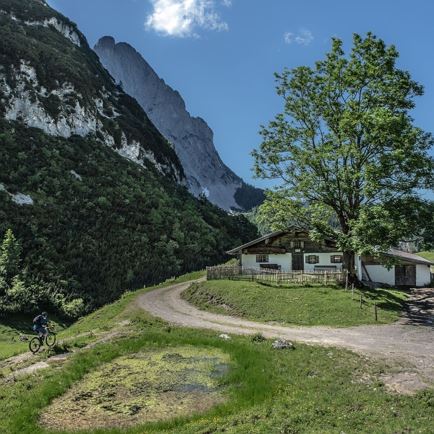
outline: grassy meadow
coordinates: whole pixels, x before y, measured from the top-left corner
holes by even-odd
[[[422,251],[424,252],[419,252],[418,255],[422,256],[422,257],[431,261],[434,262],[434,251]],[[434,273],[434,266],[431,266],[431,272]]]
[[[393,322],[397,320],[407,296],[404,292],[387,289],[366,290],[362,292],[362,307],[360,307],[360,291],[355,291],[354,298],[351,291],[346,291],[340,287],[334,286],[327,287],[317,286],[293,286],[289,287],[269,285],[257,282],[225,280],[217,280],[194,284],[182,294],[184,298],[201,309],[238,316],[249,319],[262,322],[275,322],[289,325],[346,327],[367,324],[384,324]],[[374,302],[378,307],[378,322],[374,318]]]
[[[135,293],[128,293],[119,301],[107,306],[84,318],[58,335],[77,351],[66,362],[13,381],[8,381],[5,372],[0,389],[0,432],[10,434],[51,434],[59,431],[52,430],[41,424],[50,406],[65,403],[65,412],[56,411],[57,425],[62,426],[63,417],[69,416],[66,410],[78,402],[67,402],[68,395],[80,389],[83,406],[82,414],[78,409],[75,416],[79,424],[90,403],[96,406],[95,412],[107,411],[111,418],[119,412],[120,422],[125,415],[117,406],[117,398],[102,394],[99,401],[89,401],[82,385],[93,375],[101,379],[106,374],[108,385],[118,374],[116,367],[122,360],[133,360],[139,354],[152,354],[163,351],[173,353],[187,347],[199,353],[221,354],[229,363],[229,370],[217,379],[213,379],[224,399],[212,408],[200,413],[193,410],[172,420],[145,423],[132,427],[123,426],[95,429],[88,427],[78,432],[115,434],[172,433],[180,434],[219,433],[374,433],[401,433],[408,432],[431,433],[434,422],[434,391],[425,391],[412,396],[404,396],[388,393],[380,378],[386,366],[344,350],[296,344],[294,350],[272,350],[270,341],[253,342],[252,337],[232,336],[230,340],[221,340],[216,332],[175,327],[152,317],[135,306],[134,299],[148,288]],[[144,370],[142,376],[147,386],[164,394],[168,391],[166,381],[171,375],[170,364],[161,366],[161,371],[157,376],[154,369]],[[123,335],[84,349],[84,345],[94,341],[100,333],[108,333],[122,329]],[[135,385],[119,376],[119,388],[131,393],[135,391]],[[201,276],[197,274],[184,277],[182,281]],[[136,378],[134,371],[126,378]],[[64,428],[63,433],[73,432]]]

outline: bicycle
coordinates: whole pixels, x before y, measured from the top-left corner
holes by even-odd
[[[38,336],[31,339],[29,343],[29,350],[34,354],[36,354],[41,348],[44,344],[44,341],[47,346],[47,347],[52,348],[56,343],[57,338],[56,337],[56,333],[52,330],[49,328],[47,328],[47,333],[45,336],[41,337]]]

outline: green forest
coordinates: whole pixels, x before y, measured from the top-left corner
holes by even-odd
[[[86,311],[115,299],[126,290],[153,283],[225,260],[225,250],[257,236],[256,228],[242,216],[231,216],[211,204],[205,199],[196,199],[183,188],[157,173],[151,164],[145,169],[123,158],[111,149],[90,138],[73,137],[67,140],[48,136],[39,130],[0,120],[0,237],[4,237],[10,228],[19,246],[19,270],[14,266],[3,286],[4,296],[6,284],[11,288],[20,284],[31,287],[34,301],[26,303],[20,309],[34,310],[48,304],[48,308],[58,308],[66,314],[76,315],[78,299],[82,299]],[[19,205],[13,201],[13,195],[19,193],[29,195],[33,200],[33,205]],[[0,299],[3,294],[0,283]]]

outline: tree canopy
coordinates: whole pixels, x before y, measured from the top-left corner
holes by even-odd
[[[254,153],[256,173],[258,177],[281,179],[280,187],[268,193],[268,198],[261,210],[261,219],[270,220],[275,228],[297,223],[309,227],[313,238],[333,237],[344,252],[346,266],[354,273],[354,253],[378,253],[397,243],[401,237],[414,233],[418,227],[421,200],[418,196],[419,189],[432,189],[434,163],[428,152],[433,143],[432,135],[415,126],[410,112],[415,106],[415,99],[423,94],[423,87],[411,78],[410,73],[396,66],[399,54],[395,46],[389,46],[369,32],[365,37],[354,34],[352,51],[346,55],[341,39],[333,38],[331,51],[313,67],[303,66],[277,74],[277,93],[284,99],[284,110],[261,131],[263,142]]]

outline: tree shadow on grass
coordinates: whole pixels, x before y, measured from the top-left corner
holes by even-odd
[[[377,304],[378,307],[384,310],[395,312],[401,312],[405,307],[405,297],[399,296],[389,291],[382,289],[376,289],[366,288],[362,290],[364,295],[369,298],[369,300]],[[393,290],[401,292],[403,295],[407,295],[408,291],[403,290]]]

